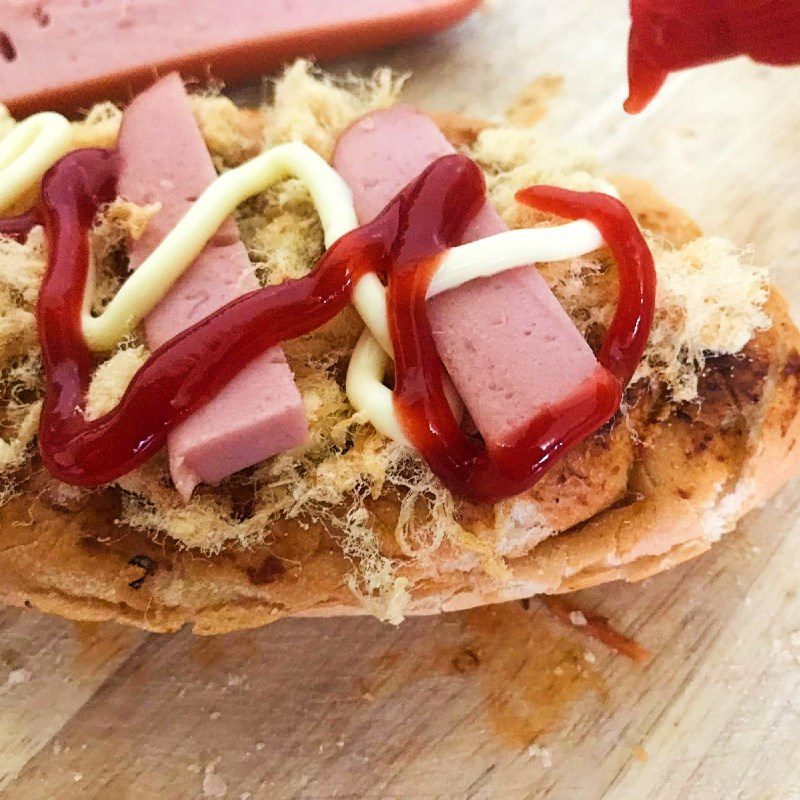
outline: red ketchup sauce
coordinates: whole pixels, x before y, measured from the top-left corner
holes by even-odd
[[[19,241],[24,240],[35,225],[41,224],[38,213],[34,210],[13,217],[5,218],[0,218],[0,235],[4,235]]]
[[[437,356],[424,310],[425,291],[441,254],[460,241],[465,228],[484,203],[485,183],[478,166],[460,154],[440,158],[408,186],[373,221],[343,237],[329,249],[309,276],[245,294],[158,348],[135,375],[118,406],[92,422],[84,416],[86,395],[96,363],[82,336],[81,312],[89,268],[88,232],[98,208],[115,197],[118,155],[106,150],[80,150],[65,156],[43,179],[40,209],[50,244],[49,263],[36,311],[45,375],[45,394],[38,441],[44,464],[55,477],[72,484],[94,486],[113,481],[145,462],[165,445],[167,433],[219,391],[256,356],[272,346],[319,328],[347,306],[357,280],[372,270],[387,284],[390,327],[396,354],[396,404],[408,436],[449,488],[475,501],[489,502],[518,493],[535,481],[560,454],[603,424],[618,409],[621,393],[642,353],[652,316],[653,272],[649,253],[625,207],[604,195],[584,195],[543,187],[522,192],[519,199],[560,215],[588,217],[599,224],[619,261],[621,301],[600,356],[607,372],[572,398],[542,413],[523,438],[499,453],[487,453],[483,446],[462,433],[448,406],[442,386],[442,366]]]
[[[542,185],[521,191],[516,199],[540,210],[563,217],[588,219],[600,229],[618,264],[620,293],[618,306],[597,358],[603,369],[585,381],[574,394],[538,413],[518,440],[490,449],[462,430],[447,401],[442,379],[443,370],[439,361],[425,307],[426,290],[437,266],[436,258],[421,265],[397,262],[389,275],[389,308],[390,330],[395,351],[395,406],[406,433],[440,479],[455,493],[478,503],[494,503],[527,490],[570,448],[604,425],[619,408],[621,397],[644,351],[653,318],[655,295],[655,273],[652,255],[625,205],[605,194],[575,192]]]
[[[631,26],[628,49],[629,95],[623,107],[630,113],[639,113],[652,100],[671,72],[743,55],[749,56],[757,62],[782,66],[800,63],[800,4],[795,0],[631,0]]]

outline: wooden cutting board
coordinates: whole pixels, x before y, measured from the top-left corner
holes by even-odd
[[[290,800],[431,800],[553,798],[796,800],[800,795],[800,486],[797,482],[705,557],[638,585],[614,585],[580,593],[578,603],[605,614],[656,653],[648,666],[635,665],[556,623],[534,602],[408,622],[396,630],[369,619],[281,622],[268,629],[205,640],[188,635],[154,636],[112,626],[85,626],[11,610],[0,611],[0,797],[22,800],[135,800],[201,798]],[[565,87],[545,125],[557,134],[592,145],[611,166],[650,179],[712,232],[755,247],[755,258],[774,267],[778,282],[796,303],[800,297],[800,70],[773,71],[740,61],[674,77],[652,109],[639,119],[623,116],[625,3],[576,0],[560,3],[505,0],[446,35],[339,66],[361,71],[383,62],[415,74],[404,92],[409,102],[481,116],[499,112],[526,83],[545,71],[566,76]]]

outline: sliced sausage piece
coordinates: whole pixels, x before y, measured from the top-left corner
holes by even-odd
[[[481,0],[101,0],[3,0],[0,4],[0,100],[19,116],[42,108],[68,112],[102,99],[129,99],[133,92],[150,84],[155,76],[178,68],[185,77],[236,80],[259,75],[301,55],[328,58],[396,42],[446,28],[470,13]]]
[[[186,499],[199,482],[215,483],[237,471],[304,442],[308,433],[303,403],[281,348],[275,347],[254,361],[233,379],[223,391],[173,431],[168,440],[170,468],[176,487]],[[125,199],[141,204],[160,202],[163,209],[151,218],[143,236],[133,244],[130,255],[132,269],[140,265],[217,175],[189,105],[183,83],[178,74],[171,74],[137,97],[125,111],[118,144],[124,162],[118,190]],[[228,219],[189,269],[145,320],[144,329],[149,346],[154,349],[238,296],[259,286],[253,268],[233,220]]]
[[[511,441],[543,406],[565,398],[596,370],[601,369],[591,350],[534,266],[524,266],[492,277],[477,279],[428,300],[428,312],[439,354],[485,442],[492,446]],[[335,150],[334,165],[351,187],[359,220],[363,223],[373,218],[400,190],[434,160],[455,151],[430,118],[407,106],[400,105],[364,116],[342,135]],[[464,243],[505,231],[505,224],[488,202],[465,232]]]

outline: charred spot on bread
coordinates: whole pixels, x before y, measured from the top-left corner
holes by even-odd
[[[452,658],[451,663],[453,670],[460,674],[469,674],[475,671],[480,665],[481,661],[479,653],[474,649],[470,647],[464,647]]]
[[[698,378],[698,396],[696,400],[680,405],[680,413],[688,414],[688,418],[715,429],[725,429],[737,423],[748,410],[761,402],[769,369],[769,361],[749,347],[737,354],[710,355],[706,358],[704,367]]]
[[[129,587],[135,590],[140,589],[148,577],[154,574],[157,568],[157,562],[152,558],[146,555],[138,554],[129,559],[127,563],[132,566],[142,571],[141,576],[136,578],[128,583]]]
[[[769,360],[749,346],[740,353],[732,354],[716,355],[706,361],[706,368],[702,377],[716,373],[726,384],[739,408],[743,409],[761,402],[763,397],[765,381],[769,372],[770,367]],[[703,386],[699,392],[703,396]]]
[[[246,569],[248,577],[253,584],[259,586],[272,583],[277,580],[287,571],[282,560],[272,555],[267,555],[257,566]]]
[[[795,392],[800,391],[800,353],[793,351],[789,353],[783,366],[782,374],[785,379],[795,379]]]

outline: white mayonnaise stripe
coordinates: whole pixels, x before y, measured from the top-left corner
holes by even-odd
[[[352,302],[368,329],[387,354],[393,357],[393,350],[388,326],[387,295],[386,289],[376,274],[371,273],[362,277],[353,289]]]
[[[10,131],[0,142],[0,211],[7,208],[24,196],[26,192],[35,186],[50,166],[69,150],[72,135],[69,122],[61,115],[49,112],[43,112],[30,117],[16,125]]]
[[[384,435],[406,446],[412,445],[405,435],[394,408],[392,391],[382,383],[390,359],[386,352],[369,330],[365,328],[352,354],[346,377],[346,392],[350,402],[356,410],[366,415],[375,428]]]
[[[412,446],[403,431],[402,426],[395,412],[392,391],[382,383],[390,361],[390,356],[367,327],[361,334],[350,360],[346,378],[346,393],[351,404],[358,411],[364,414],[378,431],[388,437],[404,445]],[[449,376],[444,374],[444,390],[455,417],[460,420],[464,412],[464,406]]]
[[[303,181],[309,189],[323,225],[326,247],[358,225],[349,188],[342,178],[314,151],[299,142],[277,146],[246,163],[221,175],[209,186],[153,252],[125,282],[117,294],[98,317],[90,314],[88,291],[82,323],[84,335],[89,346],[97,351],[109,349],[140,322],[168,292],[172,286],[199,254],[223,222],[241,202],[291,175]]]
[[[430,298],[480,277],[488,277],[525,264],[550,262],[576,258],[603,247],[603,239],[597,228],[585,219],[550,228],[531,228],[510,230],[451,249],[443,257],[439,266],[430,283],[426,296]]]

